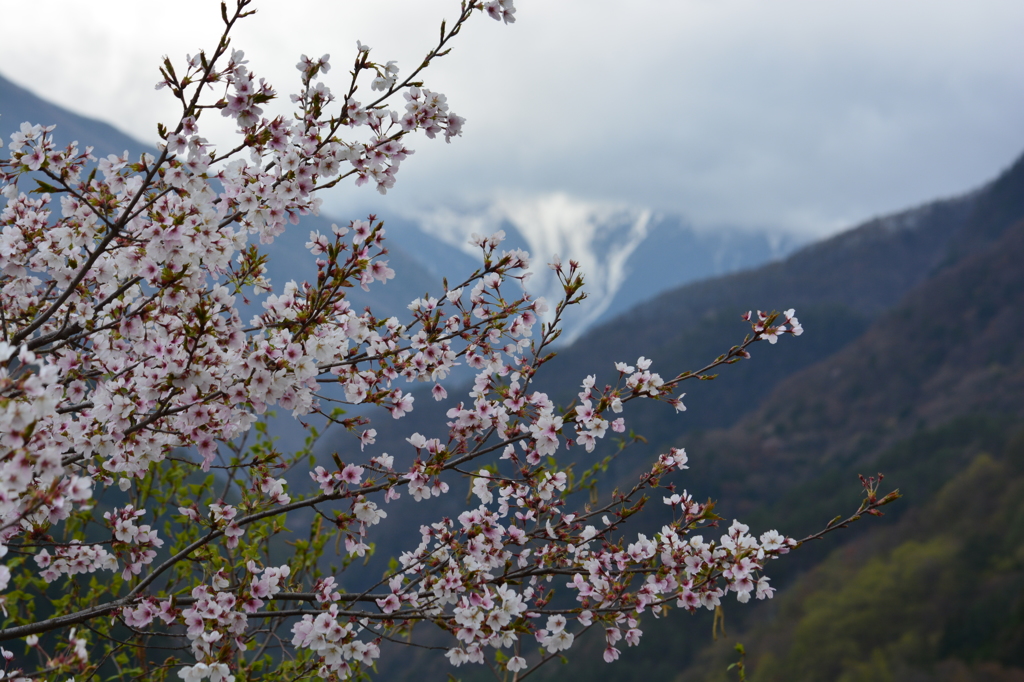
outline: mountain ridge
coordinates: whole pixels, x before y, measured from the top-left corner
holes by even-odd
[[[426,246],[427,241],[441,242],[467,256],[475,253],[467,241],[472,233],[491,234],[500,229],[506,233],[505,249],[523,249],[531,253],[533,275],[526,288],[534,295],[558,300],[562,290],[554,275],[545,265],[557,254],[565,262],[572,260],[580,264],[590,299],[568,312],[563,321],[562,346],[572,343],[596,325],[606,322],[636,305],[678,285],[762,264],[782,257],[804,242],[798,237],[785,233],[734,228],[699,229],[679,214],[656,212],[644,208],[586,202],[558,192],[512,200],[502,199],[467,207],[444,206],[407,213],[402,217],[401,236],[425,246],[423,264],[435,257],[437,246]]]
[[[741,272],[695,282],[664,293],[591,331],[572,345],[553,362],[561,377],[584,377],[599,368],[598,381],[608,380],[612,360],[631,362],[641,355],[655,359],[658,371],[698,368],[736,342],[744,331],[739,315],[750,309],[795,309],[809,333],[793,344],[788,338],[768,351],[755,350],[756,360],[729,367],[718,381],[696,387],[690,410],[676,427],[684,430],[725,427],[751,409],[780,379],[835,352],[866,328],[866,324],[896,303],[915,286],[970,251],[959,244],[981,229],[994,233],[997,216],[1024,215],[1024,157],[986,185],[956,197],[938,200],[894,214],[871,219],[849,230],[800,249],[784,259]],[[658,420],[656,405],[640,409],[638,432],[647,433]],[[572,393],[556,389],[563,379],[540,383],[544,389],[566,400]],[[721,383],[747,386],[742,395]],[[976,222],[977,230],[966,229]]]

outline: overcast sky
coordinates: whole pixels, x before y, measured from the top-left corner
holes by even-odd
[[[464,136],[449,145],[420,138],[388,197],[350,186],[327,199],[334,209],[401,207],[564,192],[581,199],[678,211],[705,225],[734,224],[796,230],[822,236],[868,217],[971,188],[992,177],[1024,150],[1024,1],[1006,0],[517,0],[517,23],[506,27],[480,15],[455,39],[453,52],[425,74],[427,87],[446,93],[454,111],[468,118]],[[202,47],[212,49],[221,26],[215,0],[177,0],[173,2],[49,0],[42,5],[4,3],[0,74],[61,105],[110,122],[145,141],[155,141],[155,121],[175,121],[175,106],[166,90],[154,91],[161,54],[179,60]],[[295,89],[298,55],[330,53],[336,68],[329,81],[340,90],[357,38],[372,46],[375,61],[395,59],[406,74],[436,39],[439,20],[457,13],[457,0],[265,0],[237,34],[233,45],[246,51],[252,69],[285,94]]]

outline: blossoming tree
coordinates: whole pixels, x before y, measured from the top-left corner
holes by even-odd
[[[57,148],[50,128],[26,123],[12,136],[0,169],[4,205],[0,218],[0,576],[6,677],[66,676],[197,680],[347,678],[370,671],[385,641],[402,642],[420,621],[447,633],[450,663],[485,663],[510,680],[569,647],[584,630],[603,630],[608,662],[641,639],[640,616],[649,610],[713,608],[731,592],[741,601],[772,596],[764,564],[800,543],[773,531],[755,538],[737,521],[716,537],[694,532],[717,525],[712,507],[674,489],[669,475],[686,468],[687,453],[674,449],[656,458],[631,487],[596,501],[583,494],[595,471],[574,472],[566,451],[583,460],[609,432],[623,433],[626,404],[646,397],[683,409],[679,385],[747,357],[750,344],[803,331],[794,313],[745,315],[753,329],[743,342],[697,371],[660,377],[646,358],[608,368],[613,385],[582,377],[577,401],[561,410],[533,386],[567,307],[583,300],[577,265],[552,262],[565,296],[552,306],[523,292],[529,254],[500,250],[501,235],[475,238],[482,267],[410,304],[407,320],[352,309],[345,289],[390,280],[383,225],[373,217],[309,236],[310,273],[275,292],[264,276],[267,256],[250,239],[269,244],[302,215],[319,211],[319,193],[345,180],[390,189],[413,133],[457,138],[464,121],[418,79],[478,10],[508,24],[515,20],[512,0],[467,0],[422,63],[402,80],[395,62],[377,63],[360,43],[342,95],[326,86],[329,58],[301,58],[295,117],[267,118],[260,107],[277,95],[230,44],[231,30],[252,11],[249,0],[222,5],[223,34],[217,46],[177,64],[164,60],[160,85],[181,103],[180,120],[160,129],[159,155],[95,158],[75,144]],[[347,591],[322,560],[332,540],[350,560],[370,552],[373,534],[387,531],[388,503],[406,494],[425,506],[464,480],[474,500],[455,518],[435,517],[377,582]],[[408,433],[406,452],[379,452],[368,415],[346,416],[333,403],[378,405],[390,430],[421,400],[448,400],[449,373],[457,363],[474,368],[475,381],[437,433]],[[343,436],[331,463],[310,463],[311,448],[287,455],[275,450],[258,420],[271,406],[301,416],[319,414]],[[626,529],[627,521],[656,489],[675,519],[650,537]],[[241,143],[224,152],[200,136],[200,119],[218,112],[236,122]],[[817,537],[896,498],[878,495],[872,479],[858,514],[825,527]],[[290,486],[281,472],[308,470],[309,486]],[[309,522],[308,534],[279,538],[298,518]],[[261,302],[261,312],[244,321],[239,302]],[[414,382],[426,382],[429,392],[409,393]]]

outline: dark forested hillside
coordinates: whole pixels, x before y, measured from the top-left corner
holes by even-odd
[[[642,680],[654,677],[684,681],[738,679],[726,672],[737,640],[747,645],[749,678],[756,681],[895,680],[967,682],[1024,680],[1024,373],[1024,164],[1018,163],[996,182],[964,199],[932,205],[932,211],[957,211],[930,240],[924,219],[900,235],[883,219],[790,258],[804,279],[803,292],[771,279],[775,266],[721,281],[732,294],[714,293],[712,282],[675,292],[684,302],[663,297],[662,329],[670,325],[669,311],[698,310],[759,289],[812,298],[842,293],[838,281],[855,288],[867,271],[887,278],[892,291],[850,297],[855,313],[845,341],[794,371],[775,376],[753,408],[722,429],[700,429],[653,441],[652,451],[679,444],[690,452],[691,468],[681,485],[719,500],[718,513],[747,520],[759,531],[773,526],[798,537],[822,527],[828,519],[857,503],[857,474],[886,473],[886,482],[905,494],[884,519],[867,519],[770,567],[775,585],[783,589],[775,600],[750,609],[727,603],[730,638],[713,642],[709,615],[674,615],[662,624],[648,623],[643,644],[612,666],[601,664],[597,640],[572,657],[572,664],[541,674],[554,679]],[[893,251],[914,242],[930,250],[929,257],[909,259],[918,272],[895,275],[875,270],[867,251],[886,259],[885,234],[897,236]],[[816,285],[811,257],[815,252],[831,259],[830,284]],[[723,371],[720,391],[750,389]],[[753,366],[779,349],[758,348]],[[794,354],[814,328],[808,323],[808,334],[792,343]],[[649,417],[660,437],[669,429]],[[854,257],[850,263],[837,257],[846,248]],[[649,310],[634,312],[633,322],[653,313]]]

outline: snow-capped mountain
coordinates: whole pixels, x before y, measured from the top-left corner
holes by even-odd
[[[561,343],[569,343],[592,326],[662,292],[691,281],[724,274],[780,258],[801,244],[799,238],[774,232],[733,229],[697,229],[679,215],[657,213],[647,209],[589,202],[559,192],[531,198],[503,199],[467,208],[444,205],[407,213],[402,220],[388,222],[389,232],[399,244],[429,269],[451,276],[453,264],[470,272],[479,261],[479,251],[468,242],[473,233],[488,235],[503,229],[506,249],[521,248],[531,253],[533,275],[527,286],[531,293],[555,302],[562,294],[554,272],[545,265],[557,254],[565,264],[571,259],[581,264],[588,299],[566,318]]]

